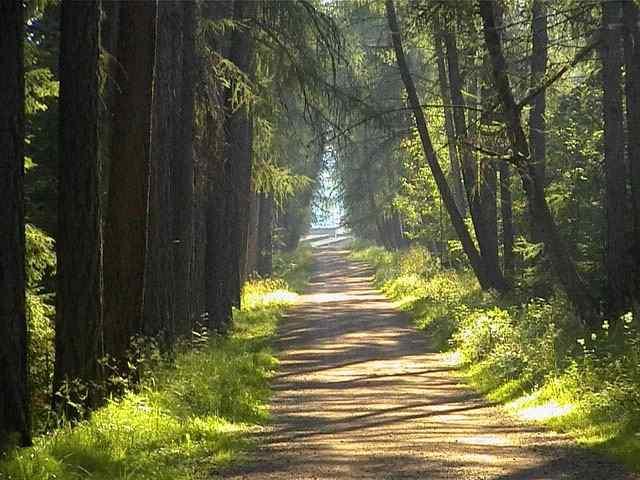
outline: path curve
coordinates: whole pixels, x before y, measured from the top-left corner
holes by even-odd
[[[628,480],[640,478],[627,473],[619,466],[594,454],[572,446],[566,437],[533,426],[520,424],[493,407],[454,378],[442,355],[428,352],[424,335],[411,327],[407,316],[397,311],[385,297],[373,288],[371,273],[365,265],[347,261],[346,252],[333,245],[315,251],[315,273],[301,303],[282,320],[277,347],[280,352],[280,370],[273,380],[274,396],[272,403],[273,424],[261,434],[261,446],[252,462],[223,473],[223,478],[252,480],[313,479],[433,479],[515,480],[534,479]]]

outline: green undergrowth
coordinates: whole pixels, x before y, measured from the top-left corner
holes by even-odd
[[[267,380],[278,364],[269,346],[276,329],[278,318],[286,307],[296,300],[296,295],[284,280],[252,280],[243,291],[243,309],[234,313],[234,332],[228,337],[209,337],[205,333],[188,348],[182,348],[173,364],[156,366],[144,379],[140,387],[94,412],[89,419],[74,426],[66,426],[35,438],[33,447],[12,451],[0,463],[0,478],[10,480],[124,479],[141,480],[170,480],[216,478],[217,471],[233,462],[242,462],[252,447],[249,432],[268,420],[267,402],[270,394]],[[296,282],[303,282],[306,253],[302,252],[289,257],[304,266],[288,267]]]
[[[595,448],[618,459],[634,470],[640,471],[640,337],[629,315],[604,323],[597,331],[586,333],[580,329],[566,300],[558,293],[547,299],[525,297],[521,291],[502,298],[482,291],[470,271],[445,270],[425,249],[417,247],[401,252],[388,252],[381,248],[356,244],[350,256],[354,260],[365,262],[374,268],[376,285],[401,308],[410,312],[417,327],[426,332],[429,346],[433,351],[448,351],[458,366],[458,374],[493,402],[504,404],[509,413],[526,421],[542,423],[556,430],[570,433],[580,444]]]
[[[312,247],[308,244],[302,244],[293,252],[279,252],[274,255],[273,262],[274,275],[279,278],[286,278],[288,286],[293,292],[302,293],[308,282],[311,275],[311,269],[313,262],[313,258]]]

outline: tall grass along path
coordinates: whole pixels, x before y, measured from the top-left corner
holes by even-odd
[[[272,381],[275,392],[272,404],[273,424],[260,434],[261,445],[253,462],[220,473],[227,479],[486,479],[505,480],[528,479],[638,479],[618,465],[589,451],[575,447],[567,437],[539,427],[523,424],[509,417],[463,385],[452,375],[445,356],[429,352],[425,336],[410,326],[409,318],[400,312],[371,286],[372,275],[365,265],[348,261],[342,247],[334,245],[318,249],[315,254],[315,271],[306,294],[300,303],[283,319],[277,344],[281,352],[280,370]]]

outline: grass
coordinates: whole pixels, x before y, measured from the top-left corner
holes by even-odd
[[[35,439],[33,447],[12,451],[0,462],[0,478],[10,480],[69,480],[73,479],[120,480],[171,480],[215,478],[216,472],[234,462],[243,462],[252,446],[249,433],[268,421],[267,403],[270,395],[268,380],[278,363],[269,346],[281,314],[297,297],[284,280],[259,280],[248,283],[243,292],[243,309],[234,313],[234,333],[226,338],[216,337],[201,341],[198,348],[185,350],[178,354],[175,364],[156,367],[144,380],[140,388],[94,412],[89,419],[73,427],[66,426]],[[299,287],[302,283],[310,262],[300,260],[295,267],[289,267]],[[289,260],[310,258],[307,252],[290,256]]]
[[[459,364],[458,375],[493,402],[503,404],[510,413],[524,421],[543,424],[555,430],[568,433],[581,445],[595,449],[620,461],[636,472],[640,472],[640,339],[629,318],[617,321],[626,331],[616,339],[610,338],[607,323],[587,342],[575,333],[573,312],[560,294],[548,299],[501,298],[481,291],[472,275],[467,271],[444,270],[424,249],[414,248],[406,252],[389,252],[377,247],[356,244],[351,259],[367,262],[376,270],[376,285],[402,309],[410,312],[417,327],[425,331],[434,350],[451,352]]]
[[[302,242],[294,252],[279,252],[274,255],[273,263],[274,271],[274,276],[278,278],[285,278],[290,290],[297,293],[302,293],[308,282],[311,275],[311,269],[313,261],[312,247],[308,244]]]

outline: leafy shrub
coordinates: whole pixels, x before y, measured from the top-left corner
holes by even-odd
[[[459,330],[453,336],[454,343],[460,351],[465,362],[476,362],[486,359],[500,345],[500,349],[511,348],[516,336],[511,317],[507,311],[495,307],[490,309],[475,311],[466,316],[463,320]]]
[[[287,283],[289,289],[300,294],[310,278],[313,262],[313,254],[310,245],[301,244],[294,252],[276,252],[273,257],[273,271],[274,277],[284,279]]]
[[[172,480],[199,478],[242,456],[248,447],[247,429],[267,420],[268,378],[277,364],[268,347],[268,340],[274,334],[278,315],[295,297],[292,292],[287,298],[273,294],[287,287],[280,280],[260,280],[248,283],[243,293],[246,307],[233,313],[236,328],[231,336],[211,338],[197,344],[198,348],[179,352],[174,364],[155,363],[152,371],[146,369],[140,386],[120,399],[112,401],[72,428],[68,425],[36,438],[33,447],[13,451],[0,461],[0,478],[10,480],[67,480],[88,478],[100,480]]]
[[[411,311],[417,327],[424,330],[434,347],[442,349],[452,346],[458,351],[467,377],[471,383],[495,401],[512,401],[515,409],[552,405],[560,415],[546,420],[557,428],[571,431],[587,443],[602,445],[636,469],[640,469],[640,439],[637,434],[640,428],[640,332],[630,313],[610,323],[605,321],[597,331],[584,333],[565,296],[553,290],[548,281],[544,288],[531,287],[540,283],[540,275],[526,270],[517,283],[522,287],[503,297],[481,291],[473,276],[464,270],[442,270],[417,248],[406,252],[389,253],[374,246],[351,253],[352,258],[368,262],[376,269],[376,278],[385,293]],[[547,298],[526,298],[521,292],[533,290]],[[538,245],[525,245],[530,255],[539,254]]]
[[[29,331],[28,345],[29,365],[29,379],[31,387],[34,416],[34,426],[36,431],[43,428],[49,413],[49,403],[54,361],[54,335],[53,322],[55,314],[55,308],[53,302],[53,294],[46,291],[44,284],[55,272],[56,262],[54,247],[54,240],[41,230],[28,223],[25,230],[25,267],[27,285],[26,294],[26,308]]]

